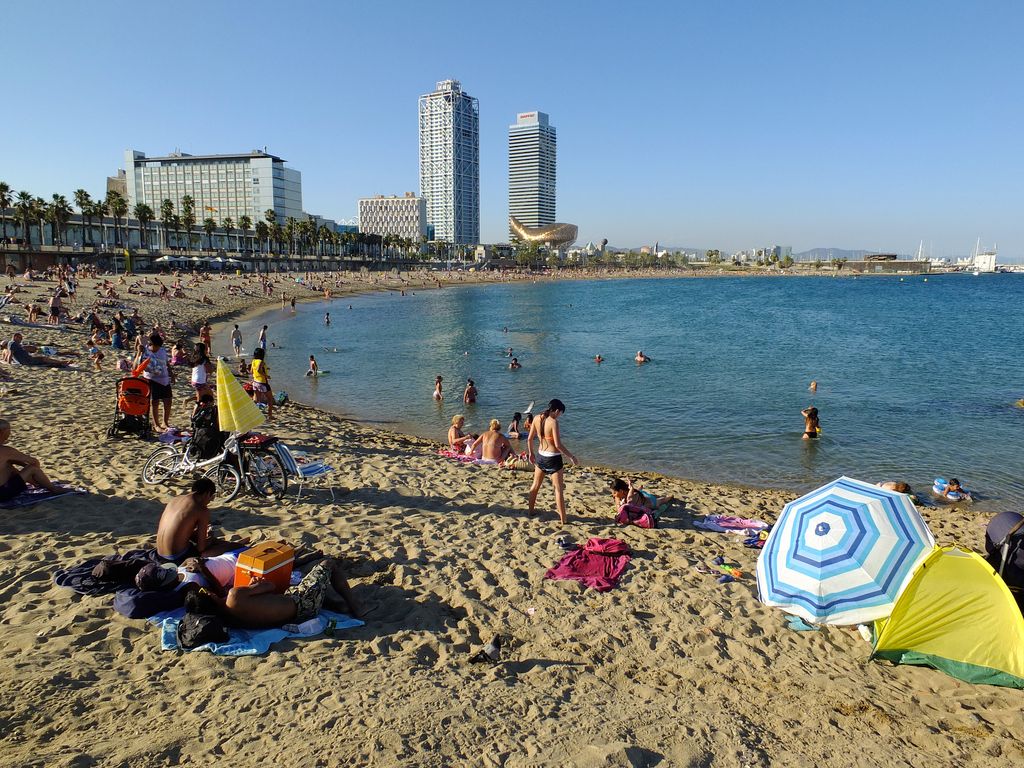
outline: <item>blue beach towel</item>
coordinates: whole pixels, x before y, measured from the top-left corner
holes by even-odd
[[[197,651],[208,651],[216,655],[233,656],[261,655],[267,652],[274,643],[289,637],[309,637],[313,635],[290,632],[282,628],[256,629],[229,628],[229,640],[224,643],[209,643],[190,650]],[[160,623],[161,642],[163,650],[180,650],[176,640],[177,625],[184,613],[184,608],[175,611],[159,614],[149,619],[152,623]],[[334,620],[336,624],[335,630],[341,630],[362,626],[364,622],[345,615],[323,609],[318,616],[326,621]]]

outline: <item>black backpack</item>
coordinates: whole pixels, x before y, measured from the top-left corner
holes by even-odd
[[[222,450],[228,433],[220,431],[217,407],[199,408],[191,419],[192,434],[190,449],[199,459],[210,459]]]

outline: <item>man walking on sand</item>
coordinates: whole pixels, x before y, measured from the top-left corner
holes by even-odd
[[[242,345],[242,339],[239,326],[235,323],[231,336],[231,341],[233,348],[234,354],[236,358],[241,357]]]

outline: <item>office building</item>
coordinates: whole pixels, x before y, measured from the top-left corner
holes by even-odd
[[[446,80],[437,83],[436,91],[419,97],[419,167],[420,195],[426,199],[427,221],[434,229],[436,239],[461,244],[476,244],[480,238],[479,187],[479,111],[478,100],[466,94],[457,80]]]
[[[509,127],[509,215],[526,227],[533,229],[546,227],[556,222],[556,129],[550,125],[548,115],[542,112],[534,111],[517,114],[517,123]],[[510,229],[510,237],[516,234]]]
[[[363,198],[358,201],[359,221],[359,232],[381,235],[396,235],[419,243],[427,234],[427,204],[425,198],[407,192],[403,197],[391,196],[377,196],[369,198]]]
[[[127,149],[125,157],[129,206],[145,202],[159,215],[163,199],[171,199],[179,216],[182,211],[182,198],[189,195],[194,199],[196,221],[212,218],[219,223],[230,217],[236,222],[245,214],[254,222],[263,220],[267,209],[274,209],[277,222],[283,225],[289,217],[303,219],[300,172],[285,166],[283,159],[258,150],[245,154],[232,154],[195,156],[177,152],[165,157],[148,157],[142,152]]]

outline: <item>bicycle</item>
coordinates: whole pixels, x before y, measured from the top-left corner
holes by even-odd
[[[172,478],[179,478],[200,472],[213,481],[225,502],[233,500],[245,484],[256,496],[282,499],[287,489],[287,475],[278,454],[270,447],[277,439],[249,434],[240,437],[231,432],[225,440],[222,450],[214,456],[204,459],[194,455],[188,442],[181,446],[160,446],[148,457],[141,474],[144,484],[155,485]]]

